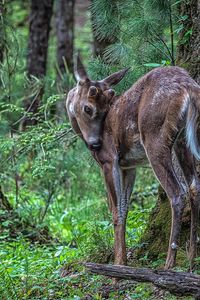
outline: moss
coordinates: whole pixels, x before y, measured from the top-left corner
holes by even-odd
[[[165,253],[167,251],[169,234],[170,234],[171,218],[171,214],[170,205],[168,199],[166,202],[166,197],[164,192],[161,189],[159,192],[159,198],[155,207],[150,215],[147,227],[141,240],[140,243],[142,246],[138,251],[137,255],[140,257],[146,255],[150,258],[157,258],[161,253]]]

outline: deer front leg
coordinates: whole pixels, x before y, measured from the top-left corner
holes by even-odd
[[[108,164],[104,165],[103,170],[106,184],[108,193],[109,203],[110,209],[112,213],[113,217],[114,231],[114,249],[115,259],[114,263],[116,264],[123,265],[127,263],[126,248],[125,236],[126,226],[126,221],[128,209],[128,203],[132,190],[135,179],[135,169],[125,170],[121,170],[121,169],[117,162],[114,164]]]

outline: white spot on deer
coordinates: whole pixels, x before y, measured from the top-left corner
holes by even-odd
[[[129,123],[126,127],[127,132],[129,130],[133,130],[136,126],[135,122],[133,122]]]
[[[120,113],[120,110],[118,106],[116,109],[115,107],[115,113],[116,115]]]
[[[184,96],[183,102],[180,113],[180,117],[183,118],[188,108],[189,100],[189,95],[187,94],[185,95]]]
[[[192,184],[191,182],[190,188],[192,189],[196,187],[196,181],[194,177],[193,176]]]
[[[191,109],[190,115],[187,116],[186,127],[186,135],[187,145],[189,148],[191,152],[197,160],[200,160],[200,147],[197,135],[198,124],[197,120],[198,116],[198,112],[196,108],[192,104],[190,107],[190,111]]]
[[[69,111],[73,116],[74,114],[74,107],[73,103],[70,103],[69,106]]]

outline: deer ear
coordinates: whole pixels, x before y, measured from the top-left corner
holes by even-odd
[[[84,66],[81,59],[79,52],[74,56],[74,75],[77,81],[85,82],[83,81],[88,80],[88,76]]]
[[[115,91],[113,89],[109,89],[104,92],[108,101],[109,102],[115,95]]]
[[[112,86],[118,84],[123,78],[126,74],[130,68],[126,68],[121,70],[117,72],[116,72],[102,80],[102,82],[106,83],[108,86]]]

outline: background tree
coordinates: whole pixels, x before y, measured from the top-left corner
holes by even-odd
[[[177,50],[177,64],[187,69],[188,71],[198,84],[200,84],[200,0],[191,0],[189,1],[182,1],[179,8],[180,16],[180,33]]]
[[[105,1],[93,0],[91,4],[91,11],[93,18],[92,22],[95,33],[99,41],[105,38],[116,37],[112,43],[105,48],[102,61],[96,61],[91,69],[92,75],[104,73],[108,73],[121,67],[130,66],[134,72],[130,71],[125,84],[119,84],[118,92],[122,91],[121,86],[125,89],[130,87],[130,85],[149,69],[156,66],[174,64],[175,59],[174,46],[174,40],[177,34],[173,25],[178,20],[174,12],[177,6],[173,5],[173,14],[171,10],[171,4],[174,4],[175,2],[157,0],[153,2],[147,0],[141,1],[136,1],[126,0],[125,2],[115,1]],[[106,62],[110,67],[104,66],[103,63]]]
[[[3,21],[4,15],[4,11],[5,9],[3,0],[0,0],[0,63],[3,62],[3,58],[5,43],[5,39],[3,29],[4,23],[3,25],[4,19]]]
[[[73,70],[73,64],[74,42],[74,10],[75,0],[57,0],[56,3],[56,24],[57,46],[57,85],[59,93],[67,92],[71,85]],[[60,99],[56,105],[56,114],[60,122],[60,120],[65,118],[65,105],[64,100]]]
[[[73,71],[73,61],[74,39],[74,8],[75,0],[60,0],[56,1],[56,22],[57,44],[57,60],[59,72],[58,70],[58,76],[60,76],[68,71],[72,73]]]
[[[91,0],[90,10],[91,14],[91,21],[93,36],[93,52],[95,57],[100,57],[106,64],[106,58],[104,57],[104,53],[107,47],[115,43],[119,40],[119,23],[115,21],[118,19],[119,12],[118,11],[117,2],[115,1],[99,1]],[[102,9],[107,13],[105,17],[102,20],[102,16],[101,13]],[[101,27],[105,27],[108,29],[110,30],[106,30]]]
[[[36,78],[39,79],[44,79],[46,72],[47,55],[50,26],[51,19],[53,8],[53,0],[31,0],[31,8],[29,20],[29,39],[28,44],[27,67],[27,74],[30,84],[29,88],[34,83]],[[28,97],[24,102],[25,112],[35,114],[39,111],[38,110],[43,93],[43,83],[41,83],[32,97]],[[25,129],[29,125],[36,124],[36,118],[27,116],[25,116],[22,122],[22,128]]]

